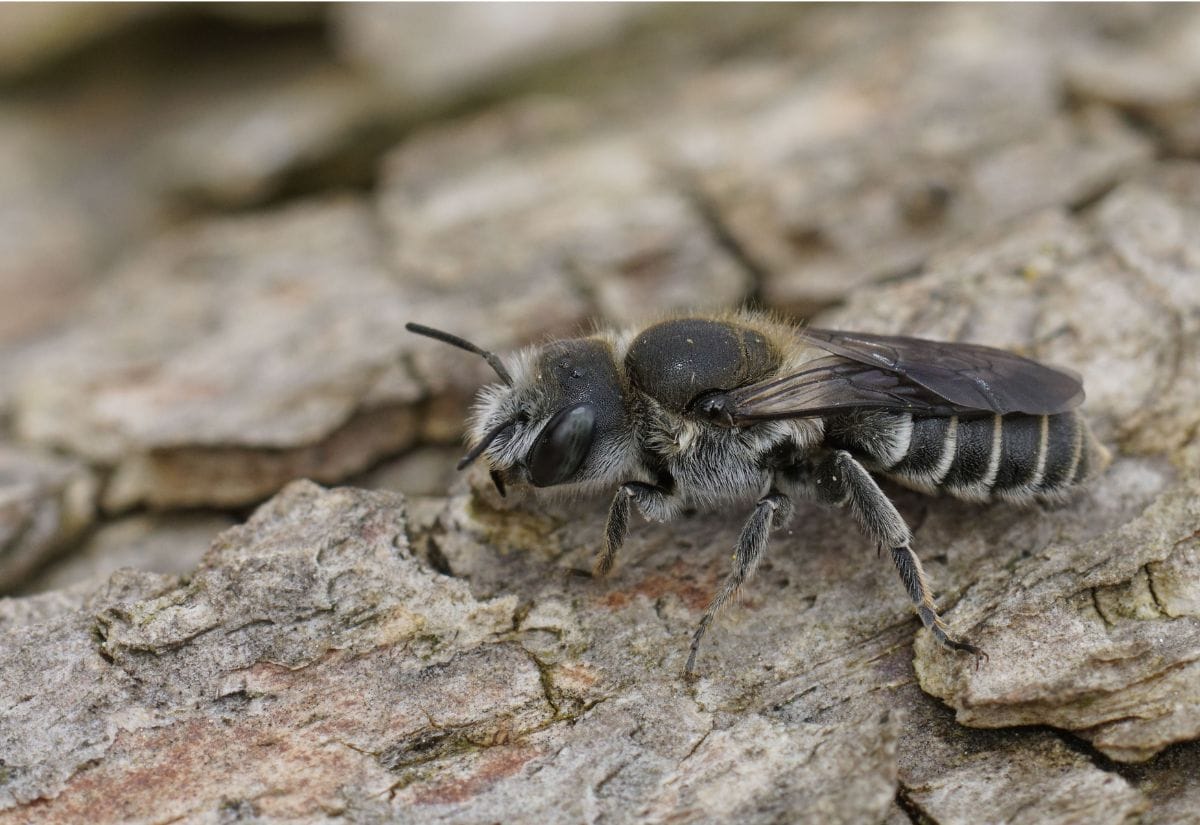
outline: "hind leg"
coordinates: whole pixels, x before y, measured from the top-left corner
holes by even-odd
[[[911,533],[899,513],[866,469],[846,451],[835,451],[807,473],[807,486],[824,502],[847,507],[860,528],[878,548],[888,548],[908,594],[924,626],[928,628],[938,642],[947,648],[972,654],[979,660],[986,659],[986,654],[976,646],[952,636],[937,611],[928,582],[919,558],[911,547]]]

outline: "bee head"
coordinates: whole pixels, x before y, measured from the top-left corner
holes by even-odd
[[[511,360],[512,372],[495,356],[458,337],[412,323],[406,328],[483,356],[502,380],[480,390],[468,430],[469,449],[457,466],[461,470],[482,456],[489,465],[490,475],[502,496],[507,482],[524,482],[539,488],[611,479],[621,467],[629,435],[620,382],[609,344],[597,338],[566,339],[523,351]]]

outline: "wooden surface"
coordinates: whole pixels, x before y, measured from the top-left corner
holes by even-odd
[[[550,23],[529,7],[122,10],[1,10],[0,71],[0,588],[0,666],[0,822],[337,821],[465,822],[1191,822],[1200,806],[1200,43],[1200,14],[1187,6],[560,8]],[[597,322],[629,323],[664,310],[747,302],[830,326],[1000,345],[1081,372],[1089,396],[1083,410],[1116,460],[1088,491],[1060,507],[977,506],[888,488],[910,525],[950,627],[989,651],[983,668],[937,648],[915,619],[898,580],[842,513],[802,504],[745,593],[708,634],[695,684],[680,678],[690,634],[725,570],[744,512],[698,513],[666,526],[635,521],[617,569],[604,582],[578,578],[601,544],[606,501],[497,500],[479,469],[452,481],[462,417],[486,365],[401,331],[408,319],[457,331],[500,351]]]

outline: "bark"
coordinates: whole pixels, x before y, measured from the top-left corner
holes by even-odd
[[[8,589],[21,582],[40,566],[82,534],[91,524],[95,514],[96,478],[81,462],[65,460],[41,452],[18,448],[0,443],[0,589]]]
[[[21,44],[0,36],[1,283],[22,300],[0,302],[0,588],[32,594],[0,600],[0,822],[310,820],[437,822],[1190,822],[1200,797],[1200,194],[1197,13],[1186,6],[744,8],[563,11],[555,30],[524,9],[446,11],[352,8],[285,13],[201,11],[213,32],[165,7],[99,14],[66,26],[55,14],[0,10],[0,31],[29,32]],[[801,503],[742,597],[711,628],[694,683],[681,678],[690,636],[723,576],[747,511],[697,512],[668,525],[633,522],[616,570],[604,581],[580,576],[601,545],[608,501],[497,497],[481,466],[449,482],[469,398],[490,373],[482,360],[401,332],[405,320],[451,329],[500,352],[596,321],[624,324],[672,310],[746,302],[828,326],[994,344],[1081,372],[1088,394],[1083,411],[1115,460],[1096,482],[1060,507],[979,506],[887,487],[910,526],[949,627],[990,654],[982,665],[939,648],[917,622],[897,576],[838,511]]]

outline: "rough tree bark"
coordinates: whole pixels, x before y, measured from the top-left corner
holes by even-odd
[[[253,820],[455,822],[1193,822],[1200,807],[1200,146],[1196,12],[1188,8],[727,8],[699,14],[581,11],[563,40],[515,15],[489,50],[390,50],[379,45],[410,34],[468,40],[479,19],[357,8],[288,17],[222,17],[244,39],[221,58],[129,74],[112,55],[142,50],[145,28],[170,41],[171,11],[121,12],[52,31],[56,17],[19,12],[27,43],[0,41],[0,169],[17,221],[0,211],[0,282],[23,296],[0,307],[0,586],[27,595],[0,599],[0,823]],[[695,513],[669,525],[634,523],[617,569],[603,582],[579,577],[600,545],[607,502],[497,498],[480,468],[446,486],[467,399],[488,372],[463,354],[400,333],[406,319],[459,330],[496,349],[663,310],[743,301],[840,327],[996,344],[1081,371],[1089,394],[1084,410],[1116,460],[1091,488],[1061,507],[979,506],[888,488],[911,526],[950,627],[990,653],[983,668],[938,648],[918,624],[894,572],[837,512],[802,504],[745,593],[708,634],[696,683],[681,679],[689,636],[725,571],[744,512]],[[72,51],[97,81],[56,60]],[[331,32],[346,70],[323,49]],[[99,87],[115,105],[89,109]],[[80,111],[96,120],[81,144]]]

